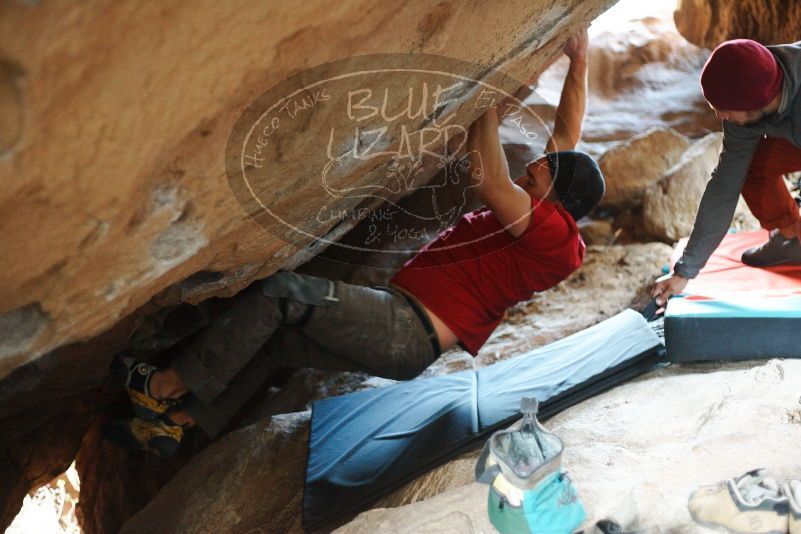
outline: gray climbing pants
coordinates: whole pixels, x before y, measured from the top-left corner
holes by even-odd
[[[232,305],[199,336],[189,349],[178,355],[171,364],[191,392],[185,398],[184,407],[210,437],[215,437],[262,384],[272,368],[278,366],[309,367],[327,370],[363,371],[373,375],[399,380],[413,379],[440,355],[433,328],[412,299],[394,289],[365,287],[288,272],[283,272],[250,286],[235,297]]]

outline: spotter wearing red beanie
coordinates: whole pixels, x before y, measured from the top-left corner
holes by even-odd
[[[754,111],[765,107],[781,90],[783,78],[782,70],[772,53],[764,46],[752,40],[744,39],[725,41],[715,48],[702,69],[700,81],[705,99],[716,109],[727,111]]]

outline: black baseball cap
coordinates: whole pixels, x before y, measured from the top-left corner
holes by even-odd
[[[600,202],[605,190],[605,184],[603,175],[597,163],[587,154],[579,151],[568,150],[546,153],[552,175],[553,185],[563,206],[572,216],[577,221],[589,213]]]

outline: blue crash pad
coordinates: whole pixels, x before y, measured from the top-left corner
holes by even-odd
[[[451,458],[486,434],[511,422],[518,417],[521,397],[535,397],[541,402],[540,414],[545,417],[652,368],[663,359],[663,345],[643,317],[633,310],[627,310],[601,323],[524,355],[474,371],[470,370],[444,376],[401,382],[390,386],[316,401],[313,405],[303,509],[303,523],[305,528],[317,528],[341,516],[358,512],[376,499]]]
[[[797,266],[779,266],[765,269],[749,267],[741,262],[742,253],[749,248],[763,243],[768,237],[767,231],[728,234],[696,278],[690,281],[683,294],[670,299],[666,308],[664,326],[667,358],[671,361],[733,360],[762,359],[777,357],[801,357],[801,345],[797,342],[795,334],[801,327],[801,268]],[[686,239],[677,246],[674,258],[679,256],[685,244]]]
[[[671,299],[665,313],[665,341],[668,359],[673,362],[716,360],[725,360],[729,361],[776,358],[801,358],[801,345],[797,341],[795,333],[801,329],[801,297],[792,295],[765,297],[744,294],[706,299],[696,299],[689,295],[680,295]]]

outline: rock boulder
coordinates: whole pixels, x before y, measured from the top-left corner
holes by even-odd
[[[639,16],[618,12],[613,26],[599,24],[597,30],[590,28],[588,99],[588,111],[579,148],[598,157],[618,143],[639,135],[651,128],[670,128],[694,138],[719,129],[719,122],[706,104],[698,86],[698,80],[707,52],[690,43],[679,34],[671,18],[672,9],[662,11],[649,7],[648,15]],[[568,61],[562,58],[540,77],[537,92],[550,103],[558,102]],[[627,7],[621,4],[609,11]]]
[[[309,425],[309,411],[276,416],[230,434],[207,448],[173,479],[143,510],[124,525],[121,532],[131,534],[170,533],[211,533],[271,532],[302,533],[300,509],[303,491],[303,481]]]
[[[282,268],[294,268],[326,247],[320,236],[336,241],[353,226],[358,197],[336,198],[329,208],[342,217],[318,218],[323,200],[308,190],[311,177],[289,180],[281,173],[267,174],[267,204],[287,207],[306,230],[305,240],[289,240],[280,230],[251,217],[233,193],[226,176],[225,146],[237,120],[251,103],[275,85],[318,64],[375,53],[422,53],[471,63],[479,76],[492,77],[498,69],[521,81],[548,65],[570,35],[608,8],[615,0],[515,1],[498,6],[487,1],[466,5],[415,0],[400,7],[359,0],[341,5],[233,2],[184,5],[169,2],[150,5],[99,0],[79,4],[56,0],[52,2],[0,2],[0,225],[5,233],[0,248],[0,340],[0,427],[12,430],[0,433],[0,527],[4,527],[19,507],[21,495],[50,472],[54,476],[70,464],[83,432],[104,407],[95,405],[81,419],[70,419],[66,404],[105,383],[111,354],[123,348],[143,320],[163,307],[233,295],[252,281]],[[385,176],[363,161],[334,170],[326,184],[344,188],[377,177],[376,186],[390,186],[409,176]],[[297,133],[276,149],[283,161],[305,163],[309,125],[297,120]],[[476,92],[457,93],[447,111],[456,123],[469,124],[479,111]],[[343,126],[322,111],[314,116],[316,132]],[[384,112],[399,109],[409,93],[393,93]],[[389,146],[399,146],[401,138],[385,139]]]
[[[651,186],[646,192],[643,204],[643,221],[645,230],[651,235],[659,239],[672,242],[688,235],[692,229],[700,201],[712,170],[716,167],[722,146],[722,133],[711,133],[696,142],[681,156],[681,160],[663,176],[659,182]]]
[[[607,187],[601,206],[618,209],[635,207],[641,205],[646,189],[659,180],[668,169],[677,163],[691,142],[687,137],[671,129],[663,128],[654,128],[611,149],[602,156],[598,162],[606,180]]]
[[[793,42],[798,40],[798,29],[801,24],[801,3],[782,0],[742,0],[735,2],[724,0],[679,0],[674,15],[676,26],[681,34],[689,41],[701,47],[713,48],[727,39],[750,38],[766,45]]]
[[[0,110],[12,120],[0,131],[0,179],[6,186],[0,194],[0,223],[6,236],[0,243],[0,256],[14,259],[3,263],[0,282],[0,377],[56,347],[99,334],[170,286],[200,272],[227,279],[216,293],[229,294],[285,265],[302,243],[288,243],[252,220],[238,203],[225,178],[223,148],[242,110],[273,85],[304,69],[336,59],[378,52],[437,54],[502,69],[522,80],[550,61],[570,34],[605,10],[615,0],[572,0],[473,4],[468,7],[420,1],[375,9],[367,1],[352,2],[333,10],[322,4],[254,4],[242,1],[198,6],[144,6],[97,0],[83,4],[4,2],[0,8]],[[301,184],[287,184],[275,177],[270,205],[290,205],[299,221],[312,221],[306,230],[311,237],[326,234],[337,221],[314,219],[321,205]],[[372,168],[356,164],[328,177],[334,186],[364,178]],[[302,161],[309,147],[299,142],[282,145],[282,161]],[[469,124],[479,109],[461,105],[453,121]],[[345,197],[332,210],[353,210],[357,202]],[[332,128],[322,113],[314,128]],[[404,100],[399,92],[388,109]],[[478,97],[471,93],[458,96],[465,100]]]

